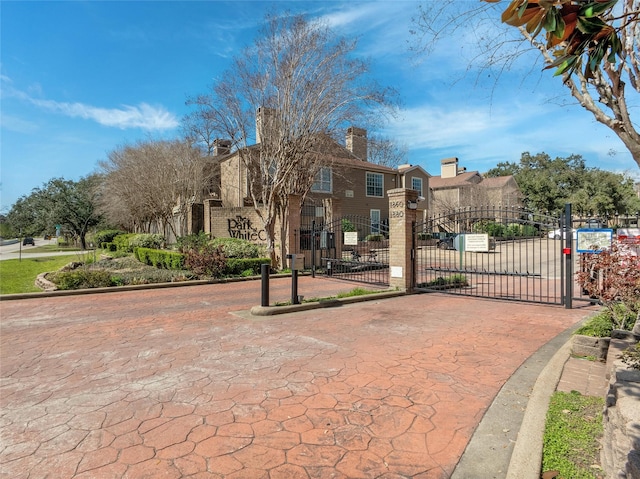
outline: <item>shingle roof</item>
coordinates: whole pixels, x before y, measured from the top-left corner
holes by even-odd
[[[481,176],[476,171],[462,173],[450,178],[443,178],[440,176],[434,176],[430,178],[429,186],[433,189],[453,188],[472,185],[478,183],[476,178]],[[477,181],[471,181],[475,179]]]
[[[482,182],[482,186],[486,188],[501,188],[505,186],[514,178],[511,174],[506,176],[492,177],[484,178]]]

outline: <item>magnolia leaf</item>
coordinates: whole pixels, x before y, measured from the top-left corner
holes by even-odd
[[[519,17],[522,17],[527,9],[530,8],[528,1],[529,0],[524,0],[520,6],[519,7],[517,11]]]
[[[548,32],[553,33],[555,32],[557,24],[556,15],[555,16],[556,10],[555,8],[551,8],[546,12],[543,24],[544,27]]]
[[[563,74],[568,71],[573,71],[578,65],[579,56],[575,55],[572,55],[562,62],[554,74],[554,76],[558,76]]]
[[[536,36],[542,28],[544,18],[546,14],[545,10],[540,9],[526,25],[527,32],[531,33],[535,32],[536,33],[532,36]]]
[[[581,8],[579,15],[587,18],[591,18],[599,16],[606,11],[612,8],[616,4],[618,0],[611,0],[606,2],[599,2],[597,1],[588,3]]]
[[[518,9],[522,0],[514,0],[509,5],[502,14],[502,22],[507,23],[518,17]]]
[[[587,35],[594,35],[602,30],[607,27],[607,24],[599,18],[587,18],[579,16],[577,22],[577,26],[579,30],[583,33]]]
[[[544,13],[544,9],[541,9],[536,3],[529,3],[525,0],[522,4],[518,4],[523,0],[515,0],[502,15],[502,21],[512,26],[520,27],[527,24],[542,12]],[[532,27],[533,30],[536,27]]]

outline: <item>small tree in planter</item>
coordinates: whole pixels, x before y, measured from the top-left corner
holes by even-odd
[[[581,270],[577,275],[580,286],[590,296],[598,299],[605,307],[615,329],[631,329],[636,321],[640,320],[640,258],[634,250],[634,246],[614,242],[611,247],[598,253],[584,254],[582,258]]]

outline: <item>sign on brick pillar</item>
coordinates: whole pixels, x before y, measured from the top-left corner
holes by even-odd
[[[411,257],[412,241],[412,226],[416,219],[416,209],[409,209],[409,203],[417,204],[418,191],[405,188],[398,188],[386,191],[389,198],[389,259],[390,287],[409,292],[412,286],[412,261]]]

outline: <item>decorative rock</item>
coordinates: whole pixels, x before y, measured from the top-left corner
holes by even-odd
[[[38,275],[35,282],[35,285],[41,289],[45,291],[54,291],[58,289],[57,286],[46,278],[47,273],[46,272]]]
[[[631,331],[619,329],[613,329],[611,333],[611,337],[617,339],[633,340],[634,338],[634,333]]]
[[[636,321],[632,330],[633,335],[637,337],[638,338],[640,338],[640,312],[638,318]]]

